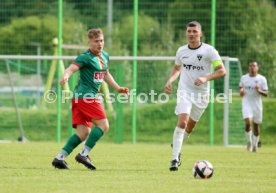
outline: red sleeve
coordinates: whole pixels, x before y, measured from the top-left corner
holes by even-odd
[[[80,65],[74,62],[72,64],[76,66],[80,69]]]

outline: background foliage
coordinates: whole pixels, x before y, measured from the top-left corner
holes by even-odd
[[[245,0],[241,1],[231,0],[226,1],[217,1],[216,40],[216,47],[222,56],[239,57],[241,59],[243,71],[247,72],[247,65],[249,61],[256,60],[261,64],[261,73],[265,75],[268,79],[271,96],[275,96],[276,90],[275,78],[274,76],[276,69],[276,17],[275,0]],[[185,42],[184,32],[185,24],[192,20],[197,20],[202,23],[204,34],[204,41],[210,43],[210,33],[211,1],[201,0],[197,1],[191,0],[162,0],[149,2],[145,0],[140,0],[139,3],[138,55],[156,55],[163,56],[165,55],[174,56],[177,48]],[[0,54],[26,54],[35,55],[36,51],[35,47],[31,46],[31,42],[40,42],[43,55],[50,55],[53,53],[52,48],[52,39],[57,36],[57,0],[51,0],[47,1],[41,0],[25,1],[21,0],[17,1],[13,0],[2,0],[0,11]],[[133,2],[125,0],[117,1],[113,1],[112,14],[112,29],[107,28],[108,5],[106,1],[99,1],[89,0],[80,2],[76,0],[63,0],[63,43],[68,44],[86,45],[86,40],[85,36],[87,28],[96,27],[102,27],[106,33],[106,39],[110,40],[106,44],[106,50],[112,55],[132,55],[132,50]],[[77,54],[82,51],[71,51],[65,50],[63,54]],[[138,68],[144,68],[142,64]],[[153,67],[154,71],[159,70]]]
[[[249,61],[256,60],[260,65],[260,73],[267,77],[269,88],[269,97],[274,98],[276,94],[276,35],[276,0],[229,0],[225,1],[217,1],[216,24],[216,48],[222,56],[238,57],[242,65],[243,73],[247,73]],[[139,0],[138,35],[138,56],[175,56],[177,48],[185,43],[185,26],[188,21],[197,20],[202,24],[204,33],[203,41],[210,44],[211,12],[211,0],[156,0],[152,1],[144,0]],[[77,45],[80,49],[63,49],[63,55],[75,56],[84,51],[87,47],[86,30],[92,27],[101,27],[105,33],[105,49],[112,56],[131,56],[133,40],[133,1],[125,0],[113,1],[112,12],[108,12],[108,0],[88,0],[84,1],[74,0],[63,0],[63,45]],[[54,55],[53,39],[58,35],[58,0],[53,0],[0,0],[0,55],[36,55],[40,46],[42,55]],[[154,140],[165,142],[171,134],[170,128],[175,124],[175,117],[173,113],[174,102],[167,105],[155,105],[148,107],[143,104],[139,104],[140,113],[137,117],[139,141],[149,141]],[[151,89],[158,93],[163,93],[163,88],[172,68],[173,61],[138,61],[137,88],[137,93],[150,93]],[[31,86],[37,87],[45,85],[49,72],[49,68],[52,61],[19,60],[10,62],[15,86],[24,87],[25,82],[31,82]],[[52,114],[44,115],[49,112],[41,108],[30,115],[23,113],[23,124],[32,129],[31,118],[36,115],[41,128],[47,128],[46,133],[41,132],[42,137],[33,136],[35,140],[48,139],[50,134],[53,141],[56,122],[55,111],[56,104],[48,105],[47,108],[53,110]],[[118,65],[122,67],[124,76],[122,84],[132,89],[132,61],[110,61],[109,68],[115,78],[118,79],[120,75]],[[35,93],[21,93],[17,92],[17,102],[20,108],[35,108]],[[7,128],[16,129],[16,120],[14,112],[0,118],[1,130],[8,135]],[[125,131],[127,140],[131,139],[131,111],[128,103],[125,107]],[[265,105],[270,110],[265,112],[264,117],[266,122],[263,129],[269,129],[269,133],[273,131],[274,120],[268,112],[273,112],[273,105]],[[6,61],[0,60],[0,82],[1,88],[9,85],[5,63]],[[219,128],[219,135],[222,135],[222,106],[216,106],[216,123],[215,128]],[[0,107],[14,107],[10,93],[6,95],[0,94]],[[205,136],[208,132],[208,110],[198,126]],[[38,81],[30,81],[30,76],[36,77],[38,62],[41,62],[41,76],[42,82],[39,86]],[[215,82],[216,91],[223,92],[223,79]],[[63,119],[68,116],[69,104],[63,104]],[[163,136],[157,139],[149,138],[144,139],[142,134],[146,133],[150,136]],[[214,143],[221,143],[222,138],[217,136]],[[58,81],[54,80],[52,89],[55,90]],[[66,126],[63,125],[64,131],[63,135],[68,136]],[[71,60],[64,60],[65,66],[70,64]],[[208,139],[199,139],[194,141],[208,142]],[[3,138],[15,137],[14,133]],[[67,120],[63,120],[65,125],[70,126]],[[231,88],[236,89],[238,85],[233,84]],[[6,120],[5,116],[11,117],[11,119]],[[113,116],[109,120],[113,124]],[[153,125],[159,126],[152,130]],[[34,135],[36,130],[32,130]],[[111,20],[107,19],[112,16]]]
[[[162,104],[139,105],[137,109],[137,141],[149,143],[171,143],[171,137],[177,118],[174,114],[175,100],[173,100],[168,103]],[[31,110],[21,110],[22,119],[26,137],[31,141],[55,141],[56,125],[56,111],[51,108],[47,110],[39,111],[35,109]],[[266,99],[264,102],[264,118],[263,123],[261,126],[261,138],[263,145],[271,145],[275,144],[275,140],[276,134],[274,116],[273,112],[276,107],[276,101],[273,99]],[[16,115],[13,109],[0,109],[0,121],[1,125],[0,134],[0,139],[14,140],[18,135],[19,137],[18,124],[13,120],[16,120]],[[207,109],[195,129],[188,142],[190,144],[208,144],[209,140],[209,120],[208,113],[209,109]],[[223,113],[223,104],[215,103],[215,120],[214,143],[217,145],[223,145]],[[132,142],[131,116],[131,108],[125,108],[125,111],[123,127],[123,138],[125,142]],[[113,141],[116,124],[114,114],[108,112],[108,117],[110,125],[110,131],[104,136],[103,141],[109,142]],[[64,110],[62,113],[62,139],[66,140],[70,132],[67,126],[68,122],[67,118],[68,111]],[[237,129],[243,130],[244,126],[243,124]],[[234,100],[234,102],[240,104],[241,100]],[[242,140],[244,138],[236,140]]]

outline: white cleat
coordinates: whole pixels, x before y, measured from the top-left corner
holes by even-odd
[[[257,152],[257,148],[258,147],[254,146],[253,145],[252,152]]]

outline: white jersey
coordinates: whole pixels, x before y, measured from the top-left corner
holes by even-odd
[[[262,110],[262,103],[261,96],[256,90],[256,84],[258,84],[261,90],[267,91],[268,90],[267,81],[265,77],[259,74],[253,77],[249,76],[249,74],[247,74],[242,76],[240,82],[239,86],[244,88],[244,95],[242,99],[243,108],[255,108],[259,110]]]
[[[196,100],[192,100],[192,101],[202,107],[207,107],[209,99],[210,85],[209,81],[197,87],[194,83],[197,78],[209,75],[211,72],[211,65],[217,66],[223,64],[221,58],[218,53],[216,49],[208,44],[202,43],[200,47],[195,49],[189,48],[189,46],[185,45],[181,47],[177,50],[175,62],[176,65],[181,65],[180,75],[180,79],[178,85],[178,96],[183,94],[188,95]],[[204,97],[205,99],[207,95],[208,101],[194,101]]]

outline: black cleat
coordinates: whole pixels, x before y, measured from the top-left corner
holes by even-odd
[[[178,166],[181,166],[181,162],[182,164],[181,159],[181,154],[180,152],[178,158],[179,162],[178,160]]]
[[[171,163],[169,170],[172,171],[177,171],[179,166],[179,162],[176,160],[172,160]]]
[[[52,162],[53,167],[60,169],[69,169],[68,164],[64,161],[66,160],[58,160],[56,157]]]
[[[258,148],[260,148],[262,144],[261,145],[261,141],[258,141]]]
[[[256,152],[255,153],[257,152],[257,148],[258,147],[254,146],[253,145],[252,152]]]
[[[88,155],[86,156],[82,156],[79,152],[75,158],[75,159],[77,162],[82,164],[89,169],[94,170],[96,170],[96,168],[91,161]]]
[[[178,160],[178,166],[180,166],[182,162],[181,161],[181,153],[179,153],[178,158],[179,162]],[[171,144],[171,148],[173,148],[173,144]]]

